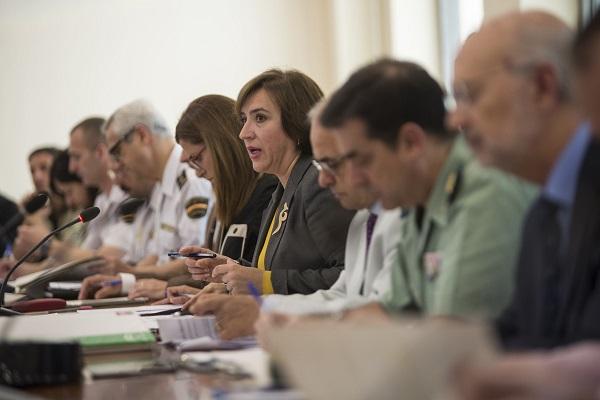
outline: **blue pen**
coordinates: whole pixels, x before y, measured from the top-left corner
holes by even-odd
[[[262,304],[262,298],[260,293],[254,284],[250,281],[247,284],[249,292],[254,298],[259,305],[260,307]]]
[[[3,257],[4,258],[9,258],[11,255],[12,257],[12,245],[9,243],[7,243],[4,250]]]
[[[115,279],[117,280],[112,280],[102,281],[100,284],[100,286],[105,287],[112,287],[117,286],[122,284],[122,281],[119,279]]]

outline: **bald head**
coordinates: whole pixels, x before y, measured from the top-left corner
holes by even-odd
[[[475,57],[491,66],[501,64],[518,69],[525,68],[538,63],[545,63],[551,66],[555,71],[559,85],[559,94],[563,100],[571,97],[571,92],[569,79],[570,61],[570,48],[573,37],[573,31],[563,21],[551,14],[540,11],[530,11],[526,12],[512,12],[491,20],[483,24],[479,32],[475,33],[467,40],[457,58],[457,64],[460,58],[474,50],[478,53]]]
[[[466,41],[455,60],[454,91],[457,107],[451,118],[452,124],[463,129],[478,157],[484,164],[492,165],[536,182],[544,179],[544,171],[531,164],[537,161],[531,154],[541,154],[539,145],[558,148],[571,132],[574,107],[572,96],[569,52],[573,33],[566,24],[551,14],[538,11],[505,14],[486,23]],[[544,163],[553,163],[550,159]]]

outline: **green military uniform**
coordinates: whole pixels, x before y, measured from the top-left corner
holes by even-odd
[[[436,181],[425,208],[408,210],[402,225],[402,241],[399,251],[399,266],[392,273],[392,289],[382,303],[391,311],[415,309],[426,315],[448,315],[491,318],[498,315],[508,303],[513,289],[513,273],[519,248],[522,220],[536,192],[534,187],[498,171],[482,167],[474,158],[463,139],[460,135],[455,141]]]

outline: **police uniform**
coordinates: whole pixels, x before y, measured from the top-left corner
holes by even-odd
[[[392,289],[383,303],[389,310],[415,310],[427,315],[449,315],[487,318],[497,316],[507,304],[512,293],[514,277],[513,273],[520,242],[521,228],[524,215],[536,193],[535,188],[515,178],[494,170],[482,167],[474,158],[463,139],[460,135],[455,140],[449,155],[438,176],[425,207],[410,210],[403,216],[402,240],[399,246],[399,266],[392,271]]]
[[[154,212],[154,222],[151,252],[159,257],[159,264],[169,261],[168,252],[173,250],[177,251],[181,246],[190,245],[204,245],[208,216],[212,207],[212,186],[208,180],[196,177],[194,171],[185,164],[180,162],[180,157],[182,150],[179,145],[175,145],[169,157],[163,173],[162,181],[155,186],[150,201],[150,206]]]
[[[154,219],[154,211],[151,206],[149,201],[147,201],[137,209],[134,216],[133,221],[129,221],[132,216],[124,216],[125,222],[130,224],[130,234],[131,236],[130,245],[124,257],[124,261],[130,264],[136,264],[148,255],[153,254],[154,250],[154,244],[153,240],[155,220]],[[155,185],[153,191],[156,190],[158,185]]]
[[[98,249],[103,246],[117,247],[125,251],[130,247],[131,233],[131,228],[125,222],[121,221],[117,211],[120,204],[126,199],[127,195],[116,185],[113,184],[108,195],[103,192],[98,195],[95,200],[94,205],[100,209],[100,214],[94,220],[89,222],[85,239],[82,245],[83,248],[94,250]]]

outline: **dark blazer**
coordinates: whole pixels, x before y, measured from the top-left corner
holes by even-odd
[[[251,265],[256,266],[273,217],[277,212],[272,235],[267,250],[265,263],[268,270],[272,272],[271,277],[274,293],[287,294],[297,293],[308,294],[320,289],[329,288],[337,279],[344,266],[345,243],[348,227],[355,212],[346,210],[337,202],[329,189],[321,188],[318,184],[318,171],[312,166],[310,157],[304,156],[298,160],[292,171],[285,190],[280,183],[273,195],[268,207],[263,216],[257,244]]]
[[[558,261],[560,278],[558,301],[554,307],[549,305],[544,296],[546,289],[543,277],[549,266],[557,261],[542,248],[547,237],[544,227],[545,223],[542,200],[535,201],[525,223],[521,251],[517,273],[517,281],[512,303],[499,320],[497,326],[504,343],[509,348],[547,348],[564,345],[587,339],[600,339],[600,142],[594,141],[589,146],[583,161],[578,179],[575,200],[572,211],[566,255]]]
[[[220,253],[234,259],[250,259],[254,253],[261,224],[262,216],[270,202],[272,195],[278,184],[277,178],[271,175],[264,174],[257,182],[256,186],[247,203],[238,214],[234,217],[230,226],[240,227],[245,226],[245,235],[237,235],[234,237],[224,236],[222,244],[222,248]],[[190,274],[187,273],[174,277],[168,280],[168,286],[185,285],[202,288],[208,283],[204,281],[193,280]],[[225,234],[229,231],[226,227]]]
[[[240,258],[247,259],[251,259],[254,253],[261,224],[263,214],[270,202],[272,195],[278,184],[277,177],[270,175],[263,175],[257,182],[256,187],[248,201],[241,211],[232,220],[231,225],[241,226],[245,226],[246,230],[245,237],[240,236],[239,239],[245,239],[242,249],[242,240],[236,240],[232,237],[225,236],[223,240],[223,247],[221,253],[236,260]],[[225,234],[229,231],[226,227]]]

